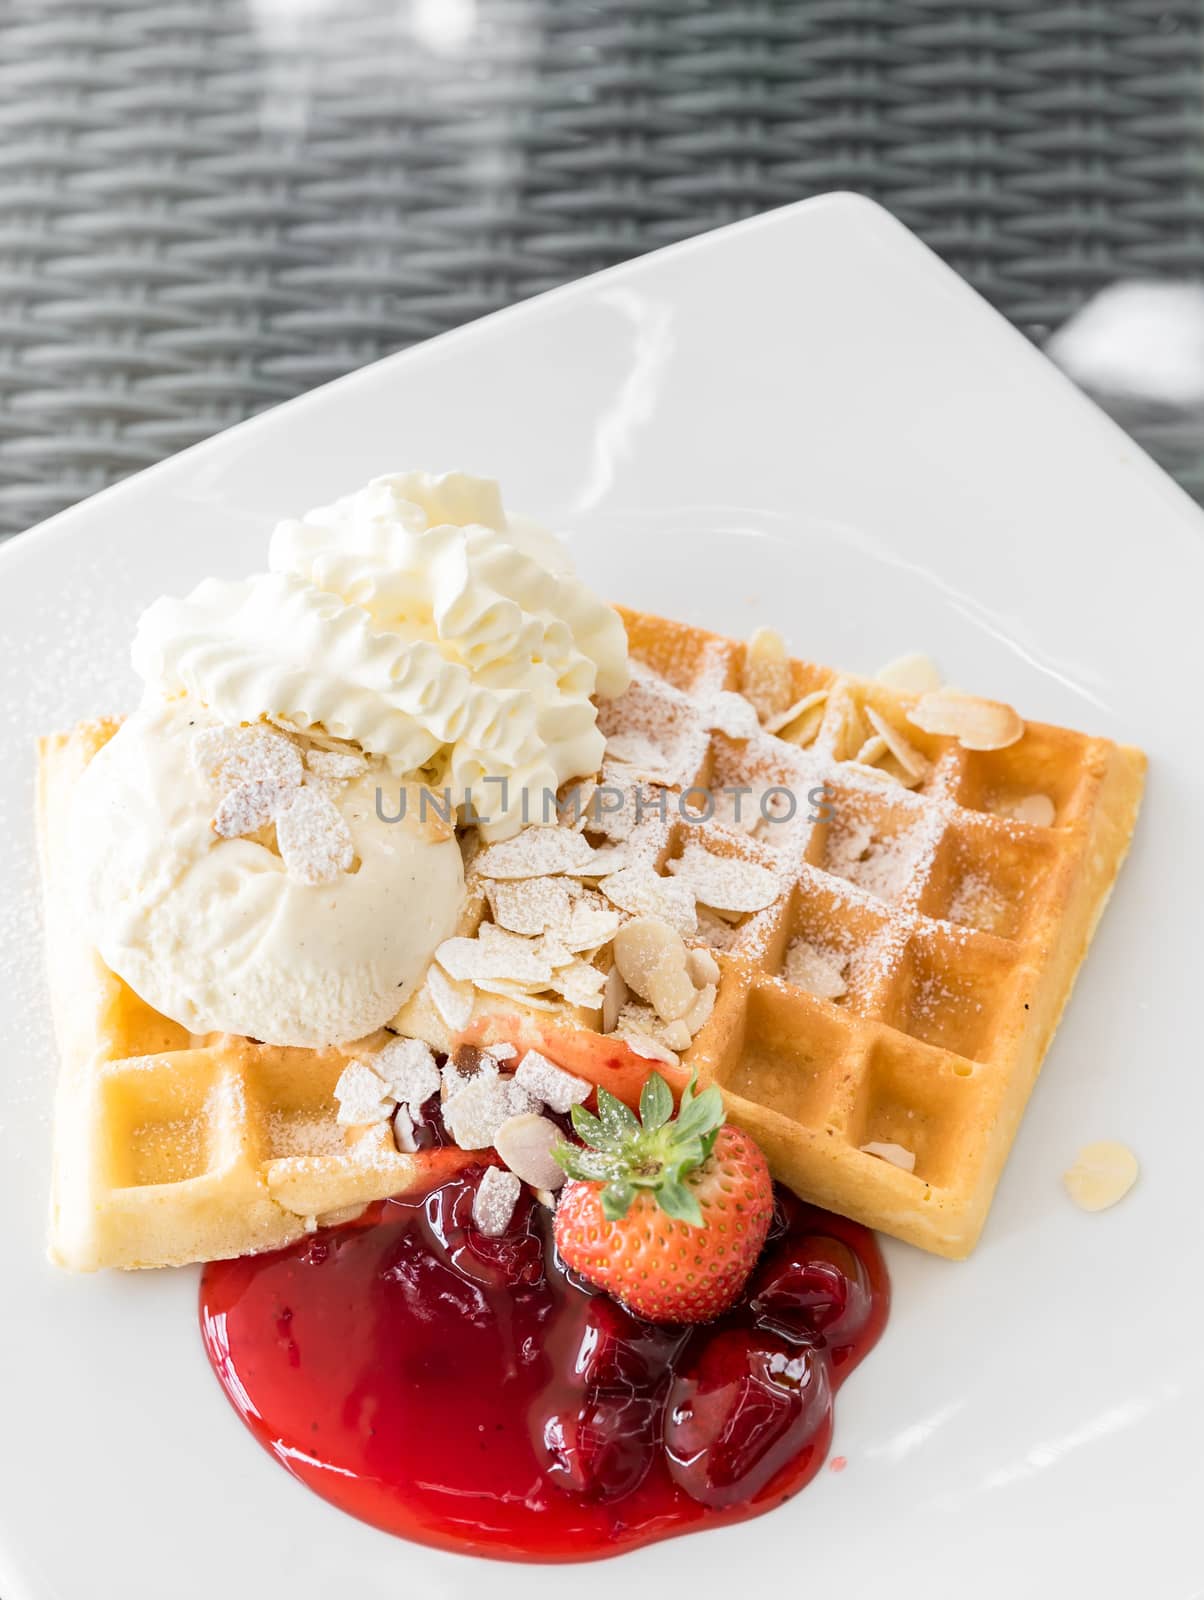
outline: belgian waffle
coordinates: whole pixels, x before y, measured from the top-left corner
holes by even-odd
[[[814,1202],[946,1257],[963,1258],[976,1243],[1043,1058],[1131,838],[1147,766],[1142,752],[1061,728],[1029,722],[1017,742],[996,751],[968,751],[956,738],[927,735],[907,720],[920,696],[804,661],[790,661],[783,698],[796,706],[824,696],[798,718],[805,746],[765,733],[737,741],[708,726],[706,709],[722,691],[758,692],[745,646],[663,619],[623,611],[633,660],[642,666],[626,696],[601,708],[607,735],[635,732],[658,742],[674,774],[674,795],[775,786],[796,798],[796,816],[751,834],[716,819],[683,819],[674,802],[664,823],[649,811],[640,846],[666,876],[689,846],[762,864],[781,880],[774,905],[732,926],[713,920],[694,943],[711,939],[722,976],[713,1015],[680,1060],[724,1092],[729,1117],[759,1140],[777,1177]],[[924,756],[927,777],[910,789],[866,761],[875,726],[871,710]],[[828,954],[846,973],[845,993],[831,1000],[806,991],[786,975],[791,951],[800,948]],[[1048,801],[1049,826],[1033,825],[1008,814],[1036,796]],[[470,1036],[482,1043],[506,1037],[507,1018],[476,1018]],[[873,1152],[904,1152],[915,1160],[910,1172]],[[550,1019],[537,1024],[553,1054]]]
[[[651,809],[628,847],[668,880],[690,846],[766,868],[781,886],[771,906],[739,919],[709,917],[690,942],[710,945],[721,972],[714,1012],[667,1074],[680,1083],[691,1068],[722,1087],[730,1116],[763,1144],[776,1175],[810,1199],[946,1256],[963,1257],[975,1244],[1032,1085],[1132,832],[1145,768],[1139,751],[1032,722],[1009,748],[975,752],[909,723],[916,696],[798,660],[763,668],[741,645],[655,617],[624,613],[637,674],[627,695],[600,708],[608,739],[639,738],[659,750],[664,814]],[[56,1115],[52,1251],[68,1267],[165,1265],[274,1248],[348,1209],[424,1181],[432,1163],[465,1160],[459,1152],[399,1154],[386,1126],[346,1131],[337,1123],[334,1085],[358,1046],[326,1051],[283,1050],[226,1035],[195,1038],[144,1005],[81,938],[67,868],[68,807],[74,779],[117,725],[97,722],[42,742],[39,806],[53,1002],[62,1055]],[[545,996],[478,994],[466,1025],[450,1031],[423,991],[394,1024],[446,1049],[461,1041],[534,1043],[573,1070],[632,1093],[651,1064],[617,1037],[599,1037],[600,1011]],[[751,833],[727,819],[690,815],[690,799],[739,788],[794,797],[794,814]],[[718,730],[707,708],[729,691],[745,692],[771,727],[774,702],[805,707],[794,724],[736,739]],[[827,999],[798,985],[798,952],[842,973]],[[885,720],[923,760],[923,781],[903,772],[875,729]],[[490,920],[484,884],[471,871],[464,934]],[[1008,814],[1033,795],[1046,798],[1049,827]],[[915,1167],[908,1172],[873,1151],[904,1151]]]

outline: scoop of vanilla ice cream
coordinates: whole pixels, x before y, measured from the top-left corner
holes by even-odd
[[[526,519],[506,516],[496,484],[459,473],[436,476],[412,472],[378,479],[332,506],[279,525],[270,543],[269,572],[239,582],[206,581],[184,599],[160,599],[139,621],[133,663],[155,695],[188,694],[230,725],[267,716],[301,730],[317,727],[382,759],[396,776],[418,773],[449,790],[453,805],[476,810],[487,838],[503,838],[543,812],[543,797],[570,780],[597,772],[605,749],[592,697],[619,695],[628,683],[627,643],[621,620],[573,575],[567,554],[552,534]]]
[[[214,832],[215,796],[212,784],[191,756],[198,729],[216,724],[210,713],[185,700],[144,704],[87,766],[77,789],[74,820],[82,915],[104,961],[149,1005],[194,1032],[226,1031],[285,1046],[320,1047],[361,1037],[386,1023],[421,978],[434,948],[453,932],[465,897],[461,851],[453,835],[438,838],[412,813],[400,821],[380,820],[377,787],[390,780],[382,762],[330,793],[350,832],[355,854],[354,866],[328,882],[307,884],[290,875],[278,853],[254,837],[220,837]],[[389,817],[398,811],[395,782],[381,810]]]

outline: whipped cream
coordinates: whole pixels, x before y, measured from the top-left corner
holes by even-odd
[[[505,838],[542,814],[543,794],[601,767],[604,747],[592,698],[621,695],[629,680],[626,640],[621,620],[573,575],[567,555],[554,536],[527,520],[506,515],[495,483],[460,474],[405,473],[378,479],[332,506],[279,525],[270,543],[268,572],[237,582],[206,580],[185,599],[161,598],[142,616],[134,643],[133,662],[155,699],[184,693],[228,725],[265,718],[302,731],[313,728],[355,743],[398,778],[415,775],[450,790],[454,806],[474,804],[487,838]]]
[[[321,1047],[362,1037],[386,1023],[421,979],[433,949],[453,933],[465,896],[461,850],[448,829],[422,825],[416,805],[402,822],[380,820],[375,791],[389,774],[379,759],[348,783],[323,785],[351,834],[354,866],[323,883],[299,881],[276,851],[256,837],[222,837],[213,831],[216,792],[194,758],[198,731],[217,725],[212,715],[185,699],[143,705],[85,768],[74,799],[75,847],[82,916],[102,959],[148,1004],[198,1035],[221,1030],[284,1046]]]

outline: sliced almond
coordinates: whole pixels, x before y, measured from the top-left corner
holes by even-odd
[[[887,1141],[871,1141],[859,1147],[862,1152],[878,1158],[909,1173],[914,1172],[916,1161],[915,1153],[900,1144]]]
[[[628,992],[626,984],[618,970],[615,966],[608,974],[604,991],[601,1030],[603,1034],[609,1034],[613,1032],[618,1022],[619,1017],[628,999]]]
[[[534,1188],[554,1191],[565,1182],[566,1173],[551,1153],[564,1137],[553,1121],[534,1113],[525,1113],[508,1118],[497,1130],[494,1141],[498,1154],[516,1176]]]
[[[888,752],[888,746],[886,740],[877,734],[872,734],[860,747],[853,758],[856,763],[872,767]]]
[[[276,836],[280,855],[290,876],[309,886],[331,882],[350,870],[354,860],[354,847],[350,830],[339,809],[325,793],[315,788],[300,788],[294,791],[287,805],[275,814]]]
[[[660,917],[683,934],[693,934],[697,928],[696,899],[690,885],[658,875],[653,868],[644,863],[624,868],[602,879],[598,886],[602,894],[621,910],[636,916],[650,915]]]
[[[1116,1141],[1101,1141],[1082,1147],[1073,1165],[1063,1174],[1063,1182],[1071,1198],[1084,1210],[1094,1212],[1109,1208],[1123,1198],[1133,1186],[1139,1174],[1139,1167],[1136,1157],[1128,1147]]]
[[[942,685],[942,676],[936,665],[928,655],[917,652],[902,655],[883,666],[875,675],[876,680],[886,686],[903,692],[923,695],[940,689]]]
[[[570,952],[597,951],[613,939],[621,923],[621,915],[601,895],[591,890],[579,889],[566,923],[556,930],[557,936]]]
[[[477,979],[473,986],[482,994],[498,996],[522,1008],[548,1013],[556,1013],[563,1010],[563,1002],[557,998],[550,998],[540,992],[540,987],[499,979]]]
[[[515,880],[490,880],[486,882],[485,893],[496,923],[505,929],[521,935],[538,936],[550,928],[562,926],[570,919],[571,884],[562,877],[534,877]]]
[[[353,1060],[343,1071],[334,1087],[334,1098],[338,1104],[337,1121],[340,1125],[354,1127],[386,1122],[393,1112],[394,1102],[383,1079],[365,1063]]]
[[[819,710],[826,704],[829,691],[825,689],[817,689],[795,701],[784,710],[767,718],[764,725],[766,732],[788,738],[787,730],[795,723],[812,711]]]
[[[909,722],[929,733],[957,738],[962,747],[974,751],[993,751],[1010,747],[1023,737],[1026,726],[1014,709],[1006,704],[942,690],[925,694],[907,714]]]
[[[575,961],[569,965],[557,970],[548,986],[552,991],[560,994],[569,1004],[589,1010],[597,1010],[602,1005],[606,981],[606,974],[584,961]]]
[[[581,834],[571,829],[555,826],[534,826],[525,829],[513,838],[488,847],[477,856],[473,864],[476,874],[485,878],[512,880],[547,876],[578,870],[588,862],[593,853],[591,847]]]
[[[682,1020],[691,1038],[699,1032],[709,1019],[714,1007],[717,996],[717,984],[711,983],[697,991],[694,1001]]]
[[[689,1027],[683,1018],[670,1021],[663,1021],[658,1036],[661,1042],[671,1050],[677,1052],[685,1050],[690,1046],[692,1036]]]
[[[680,934],[666,922],[656,917],[635,918],[619,929],[613,943],[615,965],[629,987],[649,1002],[664,1022],[671,1022],[685,1015],[694,1002],[696,990],[687,970],[687,952]]]
[[[682,856],[668,863],[677,883],[688,886],[698,901],[716,911],[737,914],[745,914],[765,909],[777,900],[781,892],[781,885],[775,874],[765,867],[738,857],[721,857],[692,842],[687,844]]]
[[[695,948],[688,951],[687,962],[687,969],[696,986],[701,989],[709,985],[717,985],[720,978],[721,970],[718,963],[707,949]]]
[[[764,722],[790,707],[792,696],[792,673],[784,642],[776,630],[761,626],[753,632],[747,644],[741,677],[741,692],[754,706],[760,719]]]
[[[931,774],[931,763],[894,725],[889,722],[873,707],[867,705],[864,709],[867,718],[877,734],[884,742],[890,753],[905,771],[917,782],[924,782]]]
[[[453,981],[433,962],[425,977],[424,986],[437,1013],[447,1028],[454,1034],[466,1028],[472,1016],[474,1002],[473,990],[470,984]]]
[[[613,1032],[614,1036],[623,1040],[632,1051],[646,1059],[657,1060],[673,1066],[679,1065],[679,1058],[676,1052],[660,1038],[663,1025],[649,1006],[628,1002],[622,1009]]]
[[[550,981],[553,969],[534,942],[515,935],[504,935],[512,944],[503,943],[501,939],[486,939],[486,928],[496,935],[503,935],[504,931],[486,923],[477,938],[457,937],[444,941],[435,951],[435,959],[451,978],[476,984],[480,979],[503,979],[520,984],[544,985]]]
[[[521,1184],[517,1174],[495,1166],[489,1166],[482,1175],[473,1199],[472,1216],[475,1227],[487,1237],[500,1237],[508,1228],[521,1192]]]
[[[554,1111],[567,1115],[573,1106],[584,1102],[593,1090],[593,1086],[589,1081],[563,1069],[536,1050],[527,1050],[516,1069],[515,1078],[518,1085]]]

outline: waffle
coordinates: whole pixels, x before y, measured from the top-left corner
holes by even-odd
[[[673,769],[666,818],[645,821],[639,847],[663,875],[691,844],[767,867],[782,885],[774,905],[734,923],[711,917],[694,942],[711,942],[721,973],[714,1012],[668,1076],[680,1083],[691,1069],[722,1088],[730,1117],[760,1141],[777,1176],[813,1201],[943,1255],[961,1258],[974,1246],[1032,1085],[1132,832],[1145,766],[1139,751],[1032,722],[1011,748],[977,754],[905,723],[915,697],[801,661],[786,666],[790,696],[826,696],[790,737],[729,738],[709,725],[703,708],[727,689],[760,694],[745,647],[675,623],[624,612],[638,675],[628,693],[599,712],[605,733],[656,738]],[[77,775],[117,724],[89,723],[41,743],[39,806],[52,1000],[62,1059],[55,1117],[52,1255],[73,1269],[179,1264],[275,1248],[374,1199],[428,1182],[433,1167],[471,1160],[457,1151],[398,1154],[386,1126],[348,1132],[337,1124],[333,1085],[364,1043],[326,1051],[285,1050],[226,1035],[196,1038],[144,1005],[102,962],[79,933],[67,863],[69,797]],[[650,1065],[620,1040],[598,1037],[598,1013],[546,999],[479,994],[469,1026],[451,1035],[422,991],[394,1024],[446,1050],[462,1040],[536,1045],[568,1067],[631,1096]],[[677,801],[695,788],[763,790],[770,784],[801,799],[797,815],[753,835],[736,825],[681,816]],[[918,789],[891,780],[892,755],[869,767],[873,710],[901,728],[931,767]],[[846,975],[843,994],[824,1000],[783,976],[798,948],[836,953]],[[1055,814],[1046,828],[1002,814],[1032,794],[1049,796]],[[471,872],[464,933],[488,919],[485,894]],[[913,1172],[867,1152],[865,1146],[909,1152]]]
[[[1130,841],[1143,788],[1146,757],[1107,740],[1031,721],[1011,747],[982,753],[919,731],[906,720],[919,696],[805,661],[789,661],[789,698],[798,703],[824,691],[812,741],[803,749],[768,734],[739,742],[707,728],[702,709],[722,690],[757,690],[746,678],[746,646],[663,619],[622,610],[633,659],[645,667],[622,700],[601,707],[607,735],[635,731],[659,739],[675,771],[677,792],[779,786],[800,798],[797,816],[753,836],[716,820],[652,819],[647,846],[661,872],[692,843],[765,866],[779,875],[783,890],[775,904],[735,926],[709,929],[722,975],[712,1018],[681,1057],[683,1067],[722,1089],[729,1117],[762,1144],[775,1176],[811,1201],[945,1257],[963,1259],[976,1243],[1041,1064]],[[931,766],[923,786],[909,789],[857,758],[874,734],[869,709],[905,733]],[[795,942],[836,955],[847,968],[847,991],[834,1002],[804,991],[783,973]],[[1006,812],[1035,794],[1053,802],[1049,827],[1014,820]],[[484,1043],[505,1037],[505,1018],[476,1019],[471,1037]],[[911,1172],[865,1150],[866,1145],[902,1149],[915,1158]],[[571,1063],[577,1071],[586,1070],[589,1055],[578,1047]],[[545,1049],[555,1052],[554,1029],[544,1021]]]
[[[333,1087],[356,1049],[317,1051],[276,1048],[225,1034],[194,1036],[146,1005],[108,969],[80,933],[68,876],[69,802],[76,777],[119,724],[101,720],[40,742],[38,808],[51,999],[61,1059],[56,1099],[51,1211],[51,1256],[74,1270],[175,1265],[275,1249],[380,1197],[420,1187],[435,1170],[450,1170],[467,1158],[455,1150],[406,1155],[396,1151],[386,1129],[345,1130],[337,1124]]]

